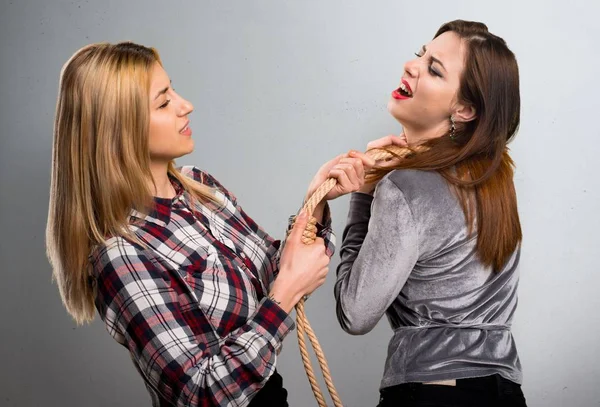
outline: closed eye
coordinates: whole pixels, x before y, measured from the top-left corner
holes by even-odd
[[[443,66],[440,61],[436,58],[430,56],[428,70],[431,75],[443,78],[443,75],[437,70],[433,68],[433,63],[438,63]],[[414,54],[419,58],[423,57],[425,55],[426,51],[426,49],[424,45],[423,48],[418,52]]]
[[[428,69],[430,74],[434,76],[440,77],[440,78],[442,77],[441,73],[440,73],[434,69],[432,64],[430,64]]]

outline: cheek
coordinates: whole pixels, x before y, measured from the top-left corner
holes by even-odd
[[[158,124],[156,120],[151,119],[150,122],[149,127],[149,131],[148,135],[149,139],[149,145],[151,149],[155,145],[158,140],[158,136],[160,133],[160,129]]]
[[[443,85],[430,80],[425,82],[422,87],[422,92],[425,98],[431,103],[437,104],[439,100],[445,97],[445,89]]]
[[[453,87],[446,84],[428,84],[426,95],[426,103],[429,107],[429,110],[442,110],[445,112],[450,110],[453,102],[456,91]]]
[[[168,133],[168,127],[166,121],[164,118],[153,116],[155,117],[151,117],[149,125],[149,148],[151,152],[158,152],[163,150],[163,146],[167,137]]]
[[[149,132],[151,138],[162,138],[173,132],[174,124],[172,120],[165,114],[155,114],[150,117]]]
[[[162,131],[163,131],[165,125],[165,121],[163,117],[160,116],[162,115],[156,114],[152,114],[150,120],[150,133],[151,137],[154,134],[158,134]]]

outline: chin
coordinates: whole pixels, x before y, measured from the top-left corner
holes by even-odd
[[[178,149],[180,150],[175,153],[175,151],[172,158],[174,160],[180,158],[189,154],[193,152],[193,149],[194,151],[193,144],[190,147],[186,146],[186,148]]]
[[[194,140],[192,139],[191,138],[187,144],[184,149],[184,153],[182,155],[190,154],[194,149]]]
[[[395,103],[394,104],[394,99],[390,100],[388,104],[387,109],[391,116],[395,118],[398,122],[402,122],[404,120],[404,116],[401,108]]]

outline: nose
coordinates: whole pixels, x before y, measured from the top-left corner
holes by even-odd
[[[193,105],[187,100],[183,98],[180,98],[179,115],[180,116],[185,116],[191,113],[194,109]]]
[[[418,62],[419,58],[417,58],[406,62],[404,66],[404,70],[406,74],[410,77],[414,78],[418,76],[419,65]]]

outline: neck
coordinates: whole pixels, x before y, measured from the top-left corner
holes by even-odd
[[[421,128],[405,126],[403,124],[403,131],[409,146],[414,146],[422,144],[432,139],[438,138],[444,136],[449,130],[449,124],[443,122],[438,125],[434,127]]]
[[[169,179],[168,174],[168,163],[152,163],[150,167],[154,183],[154,185],[150,184],[150,189],[155,197],[164,198],[172,198],[176,196],[175,190],[172,185]]]

